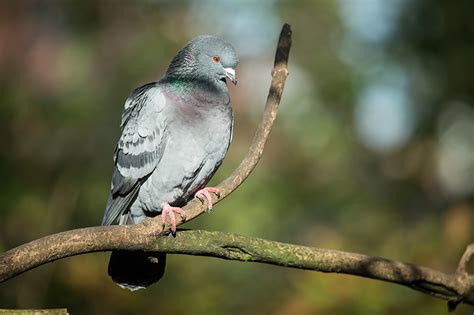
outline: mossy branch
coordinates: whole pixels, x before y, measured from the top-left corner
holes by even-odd
[[[150,252],[157,250],[168,253],[208,256],[232,260],[264,263],[287,267],[331,273],[340,273],[375,279],[400,284],[433,296],[447,300],[453,305],[462,302],[474,305],[474,276],[469,275],[466,271],[466,266],[474,250],[474,243],[468,246],[465,253],[459,263],[457,271],[451,275],[430,268],[388,259],[341,251],[296,245],[243,236],[229,233],[204,231],[200,230],[178,231],[175,238],[168,237],[157,238],[149,247]]]

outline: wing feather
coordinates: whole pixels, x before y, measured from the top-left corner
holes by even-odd
[[[157,83],[150,83],[134,90],[125,103],[125,108],[122,117],[121,127],[122,133],[116,147],[114,157],[115,167],[112,179],[110,196],[106,208],[102,224],[106,225],[110,224],[128,209],[137,196],[140,186],[155,169],[161,158],[166,141],[166,129],[165,120],[161,112],[166,104],[166,100]]]

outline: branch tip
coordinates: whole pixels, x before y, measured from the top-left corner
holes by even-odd
[[[469,262],[474,254],[474,243],[470,243],[466,248],[460,260],[457,268],[456,273],[460,274],[462,273],[466,273],[467,275],[467,266]]]

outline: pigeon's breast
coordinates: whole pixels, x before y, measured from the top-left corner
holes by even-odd
[[[141,204],[140,208],[146,211],[161,212],[161,205],[166,202],[176,206],[181,206],[191,199],[196,191],[206,185],[223,160],[230,144],[233,123],[232,110],[229,103],[209,103],[207,107],[195,107],[185,103],[180,106],[171,106],[166,109],[172,111],[166,115],[173,118],[168,121],[166,130],[167,140],[162,157],[155,170],[147,181],[141,187],[137,201]]]

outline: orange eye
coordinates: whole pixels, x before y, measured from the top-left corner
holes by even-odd
[[[221,58],[218,56],[214,56],[213,58],[212,56],[212,60],[215,62],[220,62]]]

